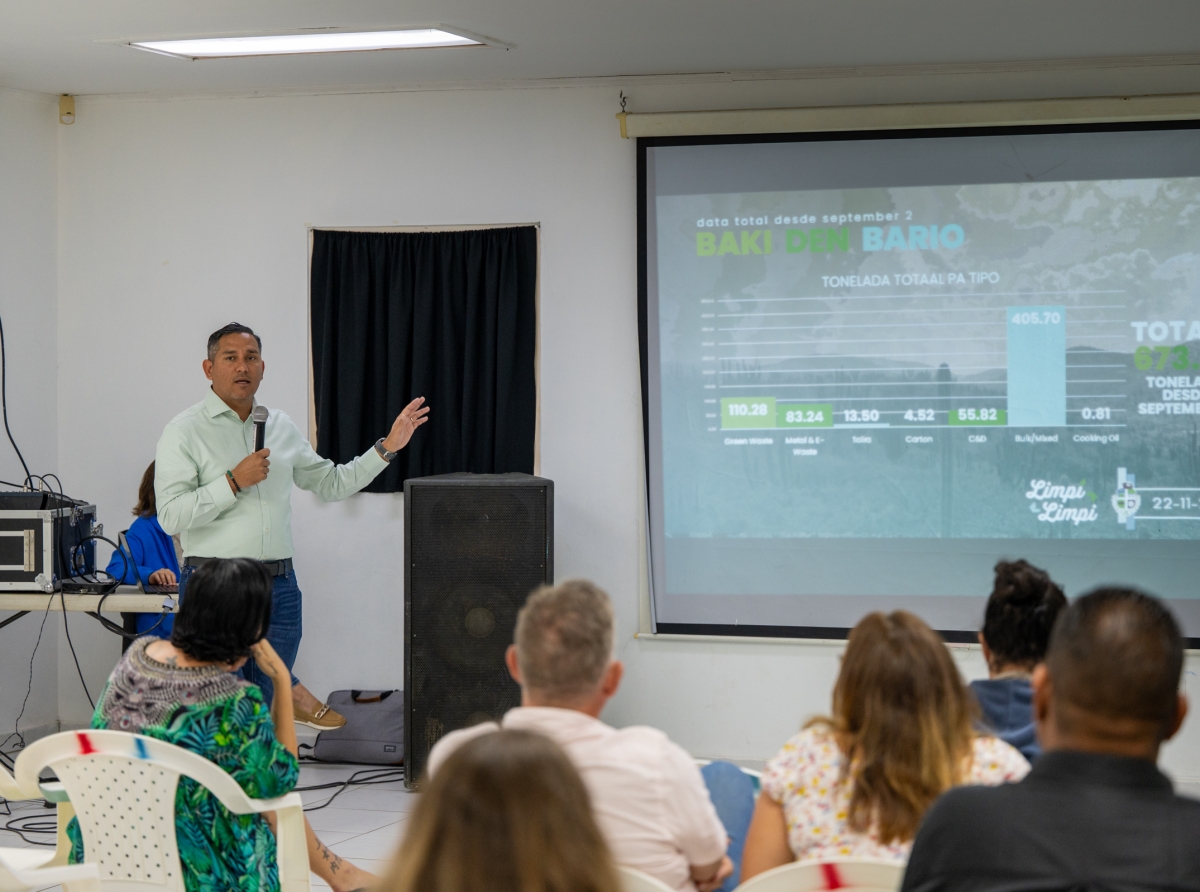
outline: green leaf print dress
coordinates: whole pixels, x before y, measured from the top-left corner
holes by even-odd
[[[297,760],[277,741],[269,709],[258,687],[218,667],[182,668],[162,664],[146,655],[146,646],[159,639],[149,636],[134,641],[115,668],[99,699],[91,728],[127,731],[171,743],[208,759],[229,773],[251,798],[274,798],[294,789],[299,775]],[[233,815],[199,784],[184,776],[179,783],[175,802],[177,840],[187,892],[279,892],[274,835],[262,815]],[[83,861],[82,835],[74,818],[66,830],[73,844],[71,862]]]

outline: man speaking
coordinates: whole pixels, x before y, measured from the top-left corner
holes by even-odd
[[[423,397],[415,399],[397,417],[389,432],[364,454],[343,466],[319,457],[288,415],[272,410],[265,421],[265,447],[255,452],[255,396],[264,375],[260,338],[247,326],[232,322],[209,336],[203,370],[212,386],[203,401],[179,414],[167,425],[157,446],[155,487],[160,527],[169,535],[180,534],[184,554],[179,581],[181,599],[191,572],[210,560],[220,558],[252,558],[262,561],[274,578],[272,609],[267,639],[291,671],[302,636],[302,600],[292,563],[290,495],[293,483],[327,501],[341,500],[359,491],[385,468],[428,416]],[[320,702],[293,675],[293,695],[296,720],[319,730],[341,727],[346,720]],[[242,671],[246,678],[260,686],[268,703],[274,686],[251,658]]]

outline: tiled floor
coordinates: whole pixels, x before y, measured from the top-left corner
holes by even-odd
[[[405,791],[402,780],[379,784],[350,788],[336,796],[328,806],[307,812],[307,816],[317,835],[334,853],[373,873],[381,873],[398,848],[406,821],[416,801],[416,794]],[[345,768],[338,766],[304,764],[302,768],[300,787],[344,780],[363,767]],[[300,792],[307,807],[325,802],[335,790]],[[314,875],[313,886],[326,887]]]

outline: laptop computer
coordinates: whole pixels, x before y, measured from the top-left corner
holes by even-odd
[[[178,594],[178,584],[152,584],[141,577],[140,569],[134,560],[124,530],[118,534],[118,544],[127,557],[129,562],[134,568],[137,576],[139,589],[143,592],[149,594]]]

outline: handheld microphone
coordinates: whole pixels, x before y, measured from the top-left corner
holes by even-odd
[[[265,428],[269,414],[267,408],[261,405],[256,405],[251,414],[254,424],[254,451],[257,452],[263,450],[265,443]]]

